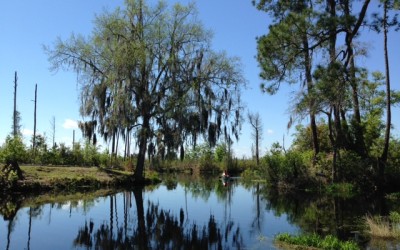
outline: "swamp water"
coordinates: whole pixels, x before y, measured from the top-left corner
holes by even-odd
[[[72,195],[62,195],[54,196],[44,195],[17,200],[13,196],[0,201],[0,249],[276,249],[272,239],[277,233],[286,232],[294,234],[301,232],[316,232],[323,235],[329,233],[345,239],[359,239],[362,218],[367,213],[379,213],[386,206],[384,201],[370,202],[360,199],[350,199],[277,194],[268,189],[261,183],[244,183],[237,179],[225,183],[216,178],[196,179],[187,176],[180,180],[176,178],[168,178],[160,185],[137,189],[117,191],[103,190],[92,193],[79,193]],[[369,249],[384,248],[397,248],[394,243],[373,242],[362,246]]]

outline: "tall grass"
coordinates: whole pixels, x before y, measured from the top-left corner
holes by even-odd
[[[400,239],[400,215],[398,212],[392,211],[388,217],[367,215],[365,218],[365,223],[367,227],[367,233],[371,235],[371,237],[389,239]]]

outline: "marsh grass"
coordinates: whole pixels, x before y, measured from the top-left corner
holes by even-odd
[[[367,232],[370,236],[375,238],[392,239],[400,239],[400,215],[398,212],[392,211],[387,217],[379,216],[373,216],[369,215],[365,216],[365,223],[367,228]]]
[[[276,235],[275,240],[275,244],[280,247],[286,249],[319,249],[342,250],[353,250],[360,249],[358,245],[351,241],[341,241],[337,238],[335,236],[329,235],[322,237],[316,234],[298,235],[291,235],[287,233]]]

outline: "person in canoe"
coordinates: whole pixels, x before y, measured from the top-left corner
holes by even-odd
[[[229,179],[230,177],[227,171],[228,170],[224,170],[224,171],[221,176],[223,179]]]

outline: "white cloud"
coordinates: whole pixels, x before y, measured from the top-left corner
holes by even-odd
[[[62,137],[59,143],[63,143],[67,146],[71,146],[72,145],[72,141],[73,141],[72,137],[71,137],[66,136]]]
[[[78,124],[77,121],[70,119],[66,119],[63,124],[63,126],[62,124],[63,128],[68,129],[76,129],[78,128]]]
[[[27,129],[22,129],[22,131],[21,131],[24,136],[29,136],[33,135],[33,130]]]
[[[268,135],[274,134],[274,131],[272,129],[268,129],[267,132]]]

